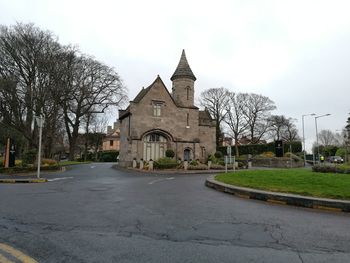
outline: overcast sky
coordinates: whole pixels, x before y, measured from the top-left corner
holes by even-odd
[[[252,92],[266,96],[273,100],[277,107],[275,114],[282,114],[296,119],[301,136],[301,115],[312,113],[320,115],[328,113],[333,115],[318,119],[318,128],[335,131],[344,128],[350,109],[350,1],[346,0],[275,0],[240,0],[193,1],[187,0],[168,1],[154,0],[109,0],[90,1],[66,0],[53,1],[43,0],[0,0],[0,24],[11,25],[17,22],[32,22],[38,27],[49,30],[58,36],[61,44],[74,44],[80,47],[81,51],[94,56],[99,60],[112,67],[119,73],[128,89],[130,99],[134,98],[141,88],[149,86],[159,74],[170,91],[171,88],[170,78],[179,61],[182,49],[185,49],[188,61],[197,79],[195,86],[195,95],[198,99],[201,92],[208,88],[223,87],[236,92]],[[315,139],[315,117],[305,117],[305,132],[308,149]]]

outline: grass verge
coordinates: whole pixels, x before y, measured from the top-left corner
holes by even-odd
[[[279,192],[292,193],[307,196],[350,200],[350,174],[320,173],[310,171],[312,170],[302,169],[279,169],[277,170],[256,170],[244,171],[244,170],[234,173],[221,174],[216,176],[216,180],[233,185],[258,189]]]
[[[59,164],[61,166],[75,165],[80,164],[87,164],[92,162],[90,161],[85,162],[71,161],[60,161]]]

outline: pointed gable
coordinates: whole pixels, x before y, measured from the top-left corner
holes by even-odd
[[[151,89],[155,87],[156,84],[160,84],[160,86],[164,88],[169,97],[174,104],[175,105],[176,105],[175,100],[174,102],[173,98],[166,87],[164,83],[160,77],[159,75],[158,75],[154,82],[148,87],[146,88],[142,88],[142,89],[135,98],[132,102],[135,103],[139,103],[146,95]]]
[[[196,79],[196,78],[191,69],[189,65],[185,54],[185,50],[183,50],[182,53],[179,63],[174,73],[171,78],[171,81],[178,78],[189,78],[195,81]]]

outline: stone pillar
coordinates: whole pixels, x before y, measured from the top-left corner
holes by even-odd
[[[184,161],[184,170],[188,170],[188,161]]]
[[[144,166],[144,162],[142,158],[140,161],[140,165],[139,169],[142,170]]]
[[[248,154],[247,167],[248,169],[252,167],[252,155],[250,154]]]
[[[148,170],[153,170],[154,169],[153,166],[153,160],[150,160],[149,162],[149,166]]]
[[[212,162],[212,161],[209,160],[208,163],[208,170],[210,170]]]
[[[132,167],[135,168],[137,167],[137,163],[135,159],[133,159],[132,163]]]

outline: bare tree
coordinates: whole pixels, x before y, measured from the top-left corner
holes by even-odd
[[[90,57],[87,57],[82,55],[73,58],[71,62],[67,66],[67,74],[71,74],[67,81],[65,87],[66,92],[62,104],[65,125],[70,147],[70,152],[69,159],[72,160],[74,159],[76,145],[83,116],[93,113],[103,113],[105,109],[112,105],[116,106],[121,105],[125,102],[127,98],[125,89],[118,74],[114,70]]]
[[[326,147],[331,145],[335,145],[336,143],[336,141],[334,133],[330,130],[321,130],[318,134],[319,144],[320,144]]]
[[[252,144],[257,143],[265,134],[268,130],[269,126],[268,120],[272,111],[276,108],[274,102],[267,97],[260,95],[252,93],[253,94],[246,94],[241,95],[245,97],[245,110],[244,114],[246,121],[248,124],[248,131],[250,139]]]
[[[225,117],[226,113],[226,107],[229,100],[228,96],[229,92],[228,90],[222,87],[220,88],[213,88],[206,90],[205,91],[201,93],[200,104],[202,106],[206,108],[209,112],[215,121],[216,123],[216,145],[219,146],[220,144],[221,128],[221,124],[223,121]]]
[[[292,142],[300,139],[299,134],[298,136],[298,131],[294,122],[295,122],[295,119],[291,118],[288,118],[282,134],[282,139],[287,142],[291,143]]]
[[[21,133],[28,143],[27,148],[37,147],[37,128],[34,121],[34,115],[44,114],[45,125],[43,137],[46,144],[52,143],[57,120],[59,111],[54,101],[50,88],[53,84],[53,79],[52,77],[55,66],[59,64],[56,59],[62,48],[58,43],[55,37],[49,31],[43,31],[31,24],[23,24],[19,23],[12,27],[0,26],[0,76],[3,80],[0,90],[1,99],[0,108],[3,115],[3,122]]]
[[[270,128],[269,130],[274,140],[281,140],[283,136],[283,133],[287,125],[288,125],[289,119],[288,119],[283,115],[273,115],[268,119]]]
[[[232,92],[231,91],[228,95],[229,100],[227,104],[226,105],[226,112],[225,117],[226,115],[225,121],[229,127],[235,141],[235,154],[238,158],[239,155],[238,142],[240,136],[247,130],[248,124],[244,116],[245,109],[244,108],[246,104],[245,103],[245,96],[242,94],[236,94]]]

